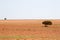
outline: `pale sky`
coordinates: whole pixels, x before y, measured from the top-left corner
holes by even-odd
[[[0,0],[0,19],[6,18],[11,19],[60,19],[60,0]]]

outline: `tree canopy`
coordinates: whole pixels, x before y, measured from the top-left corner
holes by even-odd
[[[47,27],[47,25],[52,25],[52,22],[48,20],[47,21],[43,21],[42,24],[46,25],[44,26]]]

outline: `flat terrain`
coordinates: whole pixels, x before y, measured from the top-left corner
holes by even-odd
[[[48,27],[43,27],[45,26],[41,23],[46,20],[33,20],[29,19],[31,20],[0,20],[0,40],[60,40],[60,20],[50,20],[53,24],[52,25],[48,25]]]

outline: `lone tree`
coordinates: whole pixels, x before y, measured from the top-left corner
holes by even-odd
[[[4,18],[4,20],[7,20],[7,18]]]
[[[45,25],[45,27],[48,27],[48,25],[52,25],[52,22],[47,20],[48,21],[44,21],[41,23]]]

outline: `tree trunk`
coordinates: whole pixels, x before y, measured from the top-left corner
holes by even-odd
[[[45,27],[48,27],[46,24]]]

